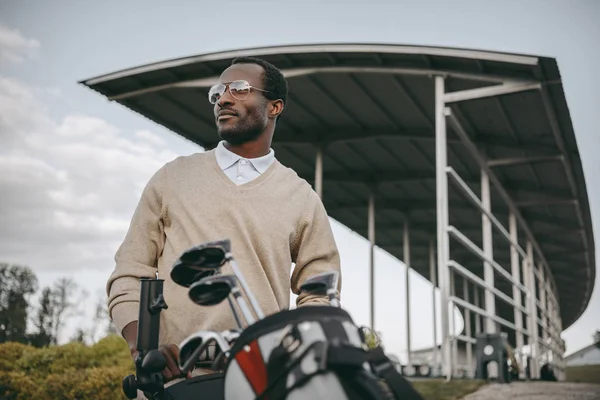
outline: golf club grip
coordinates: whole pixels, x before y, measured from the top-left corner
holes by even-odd
[[[237,277],[253,308],[255,312],[257,317],[259,320],[264,318],[264,314],[261,308],[247,284],[244,278],[235,261],[231,255],[229,258],[232,269],[234,273]]]

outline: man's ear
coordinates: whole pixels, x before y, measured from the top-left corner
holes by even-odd
[[[278,100],[271,101],[270,109],[269,113],[269,117],[274,118],[278,117],[283,111],[284,107],[284,104],[282,100],[278,99]]]

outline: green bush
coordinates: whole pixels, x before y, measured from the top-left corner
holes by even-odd
[[[8,342],[0,345],[0,371],[12,371],[18,369],[14,361],[21,358],[24,352],[25,352],[33,348],[32,347],[21,343],[12,342]]]
[[[122,378],[134,372],[134,368],[126,341],[112,334],[92,346],[76,343],[40,348],[14,343],[0,344],[0,399],[5,400],[38,399],[37,400],[125,399],[121,387]]]

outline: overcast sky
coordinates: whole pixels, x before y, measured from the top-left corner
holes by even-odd
[[[596,239],[600,222],[600,158],[596,155],[600,148],[600,84],[596,75],[600,67],[600,2],[536,0],[510,1],[253,1],[159,2],[137,1],[80,2],[40,1],[0,1],[0,214],[0,261],[23,263],[33,268],[44,286],[61,276],[71,276],[90,293],[88,304],[101,291],[113,267],[113,255],[123,237],[143,186],[160,166],[178,156],[199,151],[198,147],[76,83],[80,80],[141,64],[209,52],[268,45],[327,42],[368,42],[446,46],[523,53],[557,58],[576,134],[587,184]],[[405,347],[404,266],[381,251],[376,254],[376,329],[382,332],[387,350],[402,356]],[[343,302],[358,324],[368,325],[368,242],[334,222],[334,231],[342,255],[344,279]],[[411,283],[413,349],[432,345],[431,287],[421,278],[412,274]],[[591,342],[592,331],[600,328],[599,273],[593,296],[585,315],[563,334],[569,353]]]

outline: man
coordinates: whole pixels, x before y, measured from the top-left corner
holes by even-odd
[[[197,330],[222,330],[236,328],[235,321],[227,302],[211,307],[201,307],[190,301],[186,289],[175,284],[170,278],[170,270],[175,260],[186,250],[200,243],[228,238],[232,243],[232,251],[250,287],[266,315],[288,308],[290,288],[297,295],[297,306],[329,303],[326,297],[299,293],[299,287],[308,277],[321,272],[340,269],[340,258],[324,206],[307,182],[299,178],[295,172],[279,163],[271,147],[275,127],[287,100],[287,82],[279,70],[265,61],[254,58],[238,58],[221,74],[220,83],[211,88],[208,99],[213,103],[217,131],[222,140],[214,150],[175,159],[158,170],[145,187],[126,236],[115,256],[116,266],[107,283],[109,313],[118,330],[127,341],[134,357],[139,307],[139,279],[143,277],[164,279],[164,296],[169,307],[161,313],[160,349],[167,358],[167,366],[163,373],[167,381],[180,377],[181,372],[177,366],[179,342]],[[223,273],[232,273],[225,265]]]

